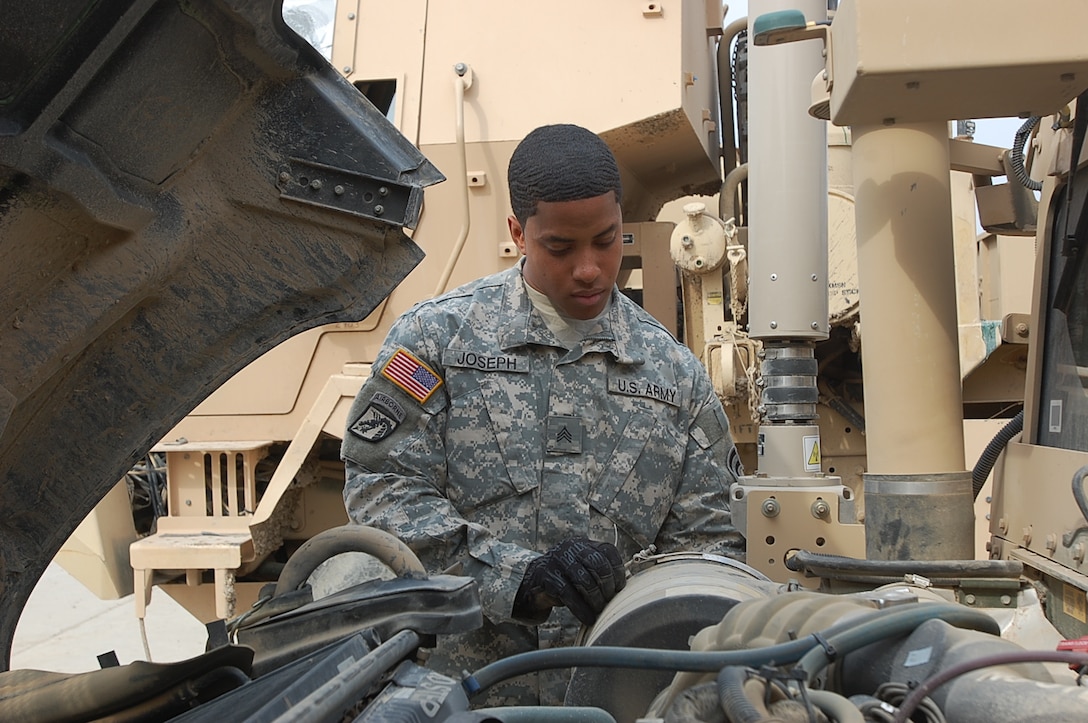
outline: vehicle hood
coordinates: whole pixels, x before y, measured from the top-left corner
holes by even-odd
[[[0,647],[5,669],[13,632],[26,599],[53,555],[94,505],[161,436],[242,366],[289,337],[316,325],[365,318],[418,263],[423,254],[402,230],[418,221],[424,186],[442,180],[441,174],[322,57],[283,23],[279,1],[130,2],[54,1],[7,4],[0,22]]]

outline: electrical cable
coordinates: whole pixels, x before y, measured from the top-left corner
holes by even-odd
[[[1007,445],[1023,428],[1024,411],[1021,409],[991,440],[981,454],[972,471],[972,484],[973,498],[977,499],[992,469],[1000,455]]]
[[[1088,496],[1083,485],[1085,477],[1088,473],[1088,464],[1075,472],[1072,478],[1072,490],[1074,498],[1083,517],[1088,521]]]
[[[1035,662],[1040,663],[1046,662],[1067,663],[1083,666],[1088,665],[1088,653],[1068,651],[1029,651],[1025,650],[1002,653],[980,657],[953,665],[938,672],[918,685],[906,698],[895,714],[894,723],[906,723],[921,701],[931,692],[945,683],[963,674],[983,668],[1010,664]]]
[[[1032,191],[1042,191],[1042,183],[1031,178],[1026,171],[1023,152],[1027,139],[1041,119],[1037,116],[1032,116],[1025,121],[1015,134],[1013,147],[1010,151],[1009,158],[1015,179],[1024,187]]]

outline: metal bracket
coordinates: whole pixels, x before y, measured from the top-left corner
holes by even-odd
[[[290,158],[289,169],[279,173],[277,184],[283,199],[340,212],[397,226],[414,228],[421,200],[421,190],[415,187],[296,158]]]

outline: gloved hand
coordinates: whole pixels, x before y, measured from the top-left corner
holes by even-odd
[[[535,623],[546,621],[552,607],[565,605],[583,624],[592,625],[605,606],[625,585],[625,573],[619,552],[613,544],[574,537],[556,545],[528,565],[514,602],[513,612],[515,617]]]

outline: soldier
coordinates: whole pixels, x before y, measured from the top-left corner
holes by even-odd
[[[345,502],[352,521],[382,528],[406,542],[433,573],[455,566],[477,580],[486,623],[469,634],[442,637],[429,665],[453,677],[518,652],[571,644],[581,623],[589,624],[624,584],[623,561],[654,544],[658,552],[693,550],[743,557],[743,539],[731,523],[727,491],[742,471],[726,417],[705,370],[691,352],[614,286],[622,257],[621,183],[617,164],[608,146],[590,131],[570,124],[536,128],[517,147],[509,162],[510,234],[524,258],[514,267],[416,305],[395,322],[350,413],[341,452],[346,464]],[[546,671],[492,688],[491,704],[560,704],[570,671]]]

